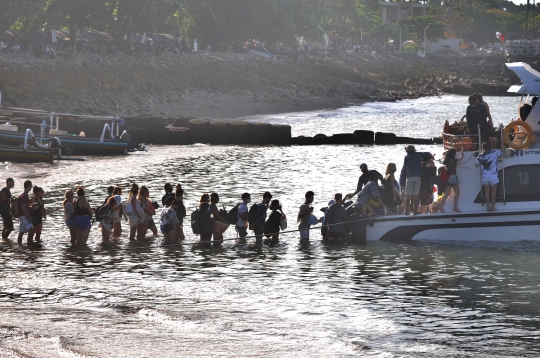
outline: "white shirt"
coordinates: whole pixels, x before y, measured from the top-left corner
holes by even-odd
[[[239,205],[238,210],[239,217],[236,225],[239,227],[248,227],[248,220],[244,221],[241,216],[242,213],[248,213],[248,208],[246,203],[244,202]]]

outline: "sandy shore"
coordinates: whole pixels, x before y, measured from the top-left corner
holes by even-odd
[[[180,116],[211,119],[247,119],[264,115],[336,109],[356,105],[360,105],[366,101],[352,98],[318,97],[294,99],[270,98],[262,98],[255,96],[239,96],[223,94],[213,94],[205,97],[195,96],[188,99],[185,104],[180,105],[160,104],[155,104],[153,109],[150,111],[150,115],[176,117]]]

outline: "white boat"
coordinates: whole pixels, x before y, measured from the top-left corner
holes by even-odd
[[[444,149],[450,149],[453,144],[465,145],[464,159],[459,162],[457,170],[460,191],[459,204],[460,213],[453,212],[453,193],[444,206],[445,213],[439,213],[420,215],[401,215],[378,217],[374,220],[372,227],[367,227],[367,239],[389,241],[426,240],[507,241],[540,240],[540,143],[539,139],[540,127],[540,105],[535,105],[524,122],[512,122],[500,127],[500,136],[497,141],[504,154],[498,163],[498,168],[500,181],[497,194],[496,211],[488,212],[484,203],[480,177],[480,168],[475,166],[475,158],[476,147],[481,141],[481,134],[474,138],[469,136],[444,134]],[[511,63],[506,65],[519,76],[523,84],[510,87],[509,92],[520,94],[528,101],[531,96],[540,96],[540,74],[525,63]]]

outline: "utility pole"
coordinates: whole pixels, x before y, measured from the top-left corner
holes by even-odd
[[[528,28],[529,12],[530,0],[527,0],[526,18],[525,35],[525,39],[527,39],[528,32]]]
[[[424,30],[424,55],[426,51],[427,42],[426,41],[426,33],[427,27],[428,29],[430,25],[428,25],[425,27],[422,26],[422,27]]]
[[[402,26],[398,26],[399,28],[399,50],[401,53],[402,49]]]

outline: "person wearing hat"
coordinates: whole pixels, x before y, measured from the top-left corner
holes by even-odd
[[[422,158],[425,153],[417,152],[413,145],[409,145],[404,149],[407,153],[404,159],[404,163],[401,171],[400,180],[400,186],[405,188],[405,215],[408,215],[412,208],[414,215],[418,215],[418,199],[421,181],[421,174]]]
[[[362,163],[360,166],[360,171],[361,169],[362,174],[359,178],[356,191],[354,193],[348,194],[345,196],[344,201],[348,200],[354,196],[360,193],[364,186],[369,182],[371,177],[374,176],[378,178],[378,180],[382,181],[383,177],[378,171],[374,170],[368,170],[368,167],[366,163]]]

